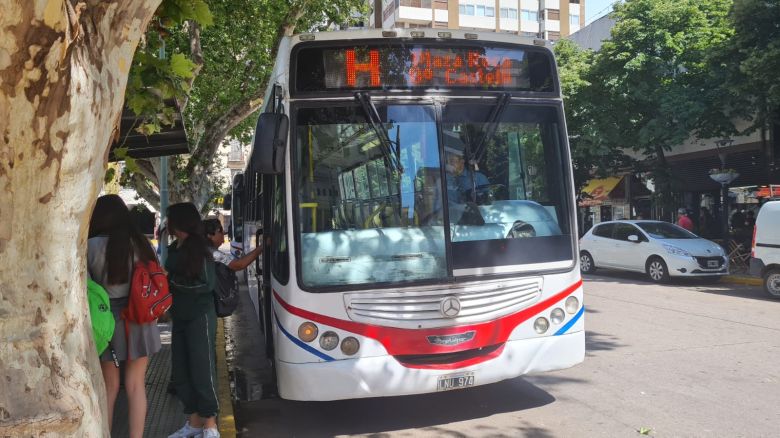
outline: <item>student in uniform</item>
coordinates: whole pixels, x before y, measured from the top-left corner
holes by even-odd
[[[87,255],[89,276],[103,287],[109,295],[111,311],[114,316],[116,329],[107,349],[100,358],[107,396],[109,428],[112,422],[114,408],[120,385],[120,371],[115,362],[124,362],[124,384],[128,399],[129,434],[133,438],[139,438],[143,435],[147,404],[145,378],[149,357],[161,349],[160,333],[156,323],[143,324],[127,323],[128,339],[121,313],[127,306],[134,260],[148,261],[157,260],[150,242],[132,223],[129,210],[118,195],[106,195],[98,198],[90,222]]]
[[[172,381],[176,394],[182,402],[188,419],[182,428],[169,436],[169,438],[187,438],[192,437],[219,438],[216,420],[219,410],[216,385],[215,347],[216,333],[216,314],[214,305],[215,267],[211,249],[205,237],[203,222],[195,205],[188,203],[177,203],[167,209],[168,230],[176,239],[169,247],[165,267],[169,274],[169,284],[173,294],[172,317]]]

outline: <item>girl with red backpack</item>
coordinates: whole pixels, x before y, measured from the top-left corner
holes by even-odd
[[[168,256],[165,265],[171,290],[173,294],[172,317],[172,382],[176,394],[183,404],[188,420],[182,428],[169,436],[169,438],[185,438],[192,437],[219,438],[216,419],[219,409],[216,386],[215,343],[217,322],[213,294],[216,276],[212,253],[204,234],[204,226],[197,208],[192,203],[178,203],[170,206],[167,211],[168,231],[177,238],[168,248]]]
[[[129,210],[119,195],[106,195],[98,198],[90,223],[87,255],[88,263],[88,272],[91,278],[105,289],[110,299],[110,308],[115,320],[115,329],[108,348],[100,357],[107,394],[109,428],[112,421],[114,407],[119,390],[120,378],[119,361],[125,362],[125,388],[127,393],[129,409],[129,431],[132,438],[140,438],[143,434],[147,405],[145,377],[149,357],[161,349],[160,333],[156,323],[139,324],[123,320],[122,313],[128,305],[134,261],[156,261],[156,257],[149,241],[133,224]]]

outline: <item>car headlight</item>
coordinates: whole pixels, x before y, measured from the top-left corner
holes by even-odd
[[[669,254],[689,257],[693,256],[689,252],[681,248],[672,245],[666,244],[662,245]]]

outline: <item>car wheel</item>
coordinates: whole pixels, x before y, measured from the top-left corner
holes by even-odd
[[[589,274],[594,273],[596,269],[594,261],[591,255],[587,251],[582,251],[580,255],[580,267],[581,273],[585,274]]]
[[[654,282],[659,283],[663,283],[667,282],[670,278],[668,268],[665,262],[659,257],[651,257],[646,264],[646,273],[649,279]]]
[[[780,298],[780,269],[771,269],[765,273],[763,278],[764,288],[767,293],[774,298]]]

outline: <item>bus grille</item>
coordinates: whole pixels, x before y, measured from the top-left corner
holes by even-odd
[[[344,294],[345,304],[349,316],[353,321],[403,328],[430,328],[485,321],[511,314],[530,306],[540,299],[543,280],[539,277],[516,280],[495,280],[463,285],[451,285],[412,292],[367,292]],[[445,317],[442,311],[442,300],[452,296],[457,297],[460,302],[460,311],[455,318]]]

